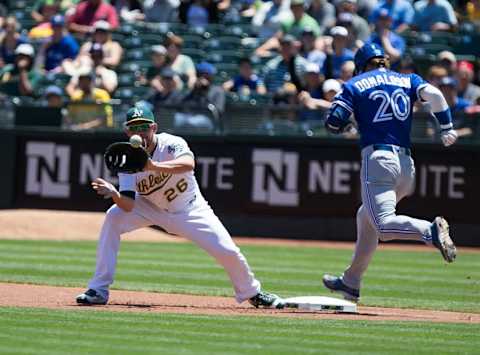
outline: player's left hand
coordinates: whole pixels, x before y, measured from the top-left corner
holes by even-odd
[[[110,183],[105,180],[100,178],[96,178],[91,184],[93,189],[97,192],[97,194],[104,196],[104,198],[110,198],[114,196],[117,192],[116,188]]]
[[[441,137],[440,137],[444,146],[447,147],[455,143],[458,137],[457,131],[453,129],[449,129],[447,130],[443,130],[441,133]]]

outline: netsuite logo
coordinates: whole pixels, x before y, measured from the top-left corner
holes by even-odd
[[[68,198],[70,194],[69,174],[70,170],[70,147],[66,145],[59,145],[49,142],[35,142],[33,141],[26,144],[26,155],[27,159],[26,170],[26,180],[25,191],[27,195],[38,195],[42,197],[64,198]]]
[[[298,177],[298,172],[299,158],[298,153],[287,152],[277,149],[254,149],[252,155],[252,161],[254,166],[253,173],[253,183],[252,198],[253,202],[264,203],[274,206],[299,206]]]

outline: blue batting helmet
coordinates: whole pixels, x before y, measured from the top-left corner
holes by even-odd
[[[364,70],[368,62],[373,58],[381,57],[385,57],[384,49],[376,44],[372,43],[370,44],[366,44],[357,51],[355,55],[354,60],[357,74],[358,73]]]

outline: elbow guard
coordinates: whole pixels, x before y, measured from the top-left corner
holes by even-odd
[[[334,103],[328,114],[325,124],[326,129],[330,132],[336,134],[342,133],[347,125],[350,123],[349,118],[351,114],[350,111],[339,105]]]

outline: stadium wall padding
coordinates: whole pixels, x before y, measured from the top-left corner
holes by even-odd
[[[199,136],[185,137],[196,156],[196,176],[202,192],[233,235],[355,241],[355,213],[360,204],[360,151],[356,141],[340,139],[262,137],[229,135],[225,136]],[[110,175],[103,162],[103,151],[109,143],[126,139],[121,132],[71,132],[56,130],[23,128],[15,130],[1,130],[0,135],[11,138],[2,140],[6,151],[16,151],[16,159],[10,160],[12,174],[2,174],[7,199],[9,186],[11,204],[3,203],[3,207],[103,211],[109,207],[109,202],[97,196],[90,187],[90,181],[99,176],[116,183],[116,178]],[[475,207],[480,193],[480,167],[477,163],[480,146],[460,144],[447,150],[438,144],[425,143],[414,145],[413,152],[417,170],[417,181],[414,193],[399,204],[397,212],[431,220],[437,215],[444,215],[451,223],[453,232],[460,231],[454,237],[459,245],[480,245],[479,235],[480,227]]]

